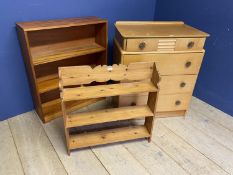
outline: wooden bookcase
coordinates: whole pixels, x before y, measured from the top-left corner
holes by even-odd
[[[62,115],[58,84],[59,80],[58,75],[58,67],[64,66],[87,65],[92,65],[107,64],[107,21],[96,17],[87,17],[85,18],[77,18],[58,20],[39,21],[29,22],[21,22],[17,23],[17,28],[25,63],[31,86],[35,108],[37,113],[43,122],[47,122]],[[80,108],[99,100],[101,99],[93,99],[89,100],[84,100],[77,102],[69,102],[67,106],[68,110],[72,111]]]
[[[144,63],[133,63],[129,65],[98,66],[94,68],[87,66],[82,66],[60,67],[59,70],[59,84],[63,115],[68,154],[70,154],[70,150],[91,146],[141,138],[148,138],[150,140],[152,133],[157,97],[159,76],[154,63],[152,62],[146,62]],[[77,101],[105,97],[143,93],[145,92],[149,93],[147,104],[140,106],[131,106],[93,111],[78,113],[70,113],[67,109],[67,103],[71,101]],[[124,127],[118,125],[107,129],[103,128],[95,129],[91,131],[86,129],[80,133],[76,133],[72,132],[72,129],[79,129],[76,127],[89,127],[100,123],[102,128],[104,123],[136,119],[139,118],[145,118],[144,124],[124,126]],[[107,82],[110,80],[115,82],[106,84],[90,86],[89,84],[93,82]]]

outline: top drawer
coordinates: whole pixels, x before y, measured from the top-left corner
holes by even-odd
[[[115,23],[116,31],[116,38],[122,49],[126,51],[140,52],[157,51],[173,51],[202,50],[206,39],[209,35],[206,33],[188,25],[183,23],[182,21],[170,21],[165,22],[157,21],[118,21]]]
[[[124,39],[120,43],[118,37],[116,37],[119,43],[121,44],[121,48],[126,51],[144,52],[153,51],[185,51],[202,50],[204,46],[205,40],[205,38],[136,38]]]

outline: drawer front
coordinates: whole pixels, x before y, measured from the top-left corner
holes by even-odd
[[[155,39],[127,39],[126,50],[129,51],[143,51],[141,52],[150,51],[156,51],[157,49],[157,44]]]
[[[198,74],[200,68],[204,53],[185,53],[183,54],[144,54],[126,55],[128,54],[123,55],[123,58],[122,63],[127,65],[128,64],[134,62],[148,62],[146,61],[156,62],[156,65],[161,76],[162,75],[169,75],[190,74]]]
[[[203,49],[205,41],[205,38],[179,38],[178,40],[177,38],[176,44],[175,51],[190,50],[199,50]]]
[[[124,47],[123,46],[123,50],[130,51],[142,52],[149,51],[178,51],[197,50],[202,50],[204,46],[205,40],[205,38],[139,38],[135,39],[125,39],[126,41],[126,43]]]
[[[159,83],[159,93],[162,94],[170,94],[183,93],[187,93],[192,92],[195,85],[196,79],[197,79],[197,75],[177,75],[173,76],[161,76],[161,79]]]
[[[188,108],[190,100],[191,100],[192,94],[190,93],[187,93],[183,94],[169,94],[167,95],[159,94],[156,108],[156,112],[174,111],[182,110],[186,110]]]

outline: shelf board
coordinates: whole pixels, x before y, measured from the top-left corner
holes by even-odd
[[[139,118],[153,116],[155,115],[153,113],[147,105],[145,106],[133,106],[116,108],[100,110],[75,114],[70,114],[66,119],[66,128],[95,124],[109,122],[122,120],[126,120]]]
[[[71,88],[67,88],[63,89],[62,96],[61,96],[64,101],[80,100],[96,98],[114,96],[130,94],[133,94],[147,92],[155,92],[158,90],[152,82],[133,82],[131,83],[124,83],[105,85],[93,86],[85,87]]]
[[[103,23],[107,23],[107,20],[102,19],[97,17],[93,17],[91,16],[89,17],[75,18],[71,18],[55,20],[38,21],[28,22],[18,22],[17,25],[25,31],[33,31],[44,30],[60,28],[70,27],[79,26],[96,24]]]
[[[34,65],[38,65],[47,63],[57,61],[74,57],[79,56],[95,53],[100,52],[106,50],[105,48],[94,42],[95,41],[91,38],[92,39],[86,39],[85,41],[81,40],[68,41],[59,43],[56,43],[39,46],[35,46],[30,48],[33,62]]]
[[[54,74],[50,75],[43,77],[37,79],[38,85],[38,90],[40,94],[46,92],[60,88],[59,87],[59,81],[58,74]]]
[[[46,122],[50,121],[54,119],[62,116],[61,101],[61,99],[60,98],[42,104],[42,110],[45,117],[45,122]],[[100,98],[98,99],[92,99],[79,101],[71,102],[67,102],[67,111],[70,112],[74,111],[89,105],[104,99],[105,98]]]
[[[90,132],[79,134],[75,134],[70,136],[69,144],[69,148],[72,149],[80,148],[97,145],[123,141],[135,139],[144,138],[148,138],[150,135],[146,127],[144,126],[128,126],[130,127],[125,127],[121,128],[111,129],[100,131],[94,132]]]

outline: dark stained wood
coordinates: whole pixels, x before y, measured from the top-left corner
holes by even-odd
[[[32,63],[32,62],[29,51],[29,45],[28,40],[27,33],[22,30],[21,28],[17,28],[19,38],[21,46],[22,52],[23,52],[24,60],[27,72],[31,86],[31,90],[34,103],[35,108],[37,113],[43,122],[44,120],[41,105],[41,103],[38,91],[38,87],[36,81],[36,77],[34,67]]]
[[[95,24],[102,23],[106,23],[107,21],[103,19],[96,17],[85,17],[83,18],[73,18],[63,19],[53,20],[41,21],[23,22],[19,22],[16,24],[20,27],[25,31],[32,31],[50,29],[60,28],[69,27],[78,26]]]
[[[22,22],[17,23],[17,28],[24,58],[25,63],[31,86],[33,99],[36,111],[43,122],[47,122],[57,117],[61,116],[61,108],[58,84],[58,67],[66,66],[91,65],[106,64],[107,58],[107,21],[96,17],[87,17],[83,18],[77,18],[57,20]],[[95,102],[99,99],[93,99],[77,103],[70,103],[67,110],[72,109],[78,109]]]

